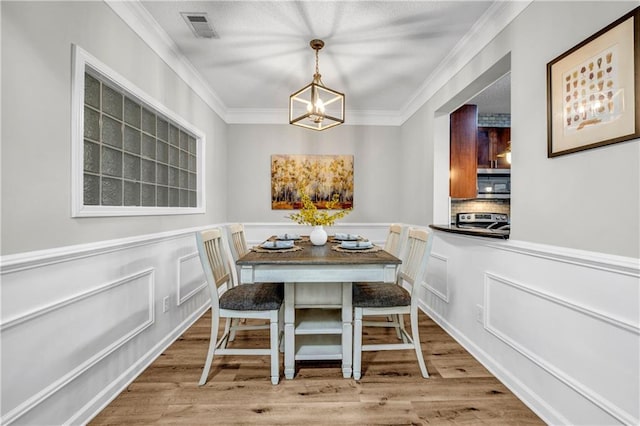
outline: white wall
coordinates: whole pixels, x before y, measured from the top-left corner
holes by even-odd
[[[433,160],[434,182],[447,182],[447,171],[437,167],[447,160],[448,136],[440,114],[452,111],[505,71],[503,61],[507,61],[512,83],[512,230],[509,242],[437,233],[422,300],[422,308],[549,424],[638,424],[640,415],[640,295],[638,285],[640,281],[640,142],[636,140],[551,159],[546,157],[546,63],[637,6],[639,2],[535,2],[531,4],[501,33],[452,78],[403,125],[403,161],[411,161],[411,155]],[[441,217],[445,193],[434,187],[434,199],[427,204],[409,203],[414,190],[403,194],[403,203],[413,209],[404,215],[413,222],[422,223],[421,217]],[[419,182],[428,182],[428,175],[412,175]],[[420,183],[402,181],[418,190]]]
[[[639,139],[551,159],[547,158],[546,117],[546,64],[553,59],[637,6],[640,2],[534,2],[432,97],[403,127],[403,146],[419,146],[422,142],[432,153],[441,141],[435,134],[433,125],[425,127],[422,123],[431,123],[435,115],[445,107],[451,111],[472,97],[478,81],[496,63],[510,54],[511,66],[512,162],[511,238],[520,240],[640,258],[640,144]],[[404,204],[420,209],[406,214],[408,218],[431,217],[430,207],[408,202],[405,197]],[[410,161],[416,154],[424,159],[429,157],[411,148],[402,161]],[[449,161],[445,153],[437,150],[439,154],[432,157],[435,164]],[[567,23],[567,16],[571,16],[571,25]]]
[[[354,210],[340,222],[344,223],[359,222],[392,222],[400,220],[404,207],[400,205],[400,184],[404,166],[400,162],[401,144],[399,127],[371,126],[341,126],[320,132],[287,125],[230,125],[228,132],[229,145],[228,150],[228,217],[240,222],[291,222],[284,217],[292,211],[271,209],[270,194],[270,170],[272,154],[343,155],[354,155]]]
[[[640,267],[636,259],[516,241],[503,241],[441,233],[436,233],[426,284],[421,296],[422,308],[546,422],[559,425],[591,425],[638,424],[640,416],[640,311],[638,306]],[[428,345],[428,338],[423,337],[423,345]]]
[[[546,159],[545,63],[639,4],[635,2],[535,2],[454,76],[402,127],[342,126],[320,134],[284,125],[225,125],[105,4],[94,2],[52,3],[2,2],[2,318],[2,421],[7,423],[82,422],[95,413],[201,313],[207,300],[194,259],[193,230],[202,225],[228,220],[245,222],[253,244],[276,229],[294,226],[282,212],[269,209],[270,154],[354,154],[355,160],[356,210],[340,223],[380,242],[386,222],[397,221],[424,225],[439,217],[443,191],[435,186],[447,180],[445,140],[433,132],[445,127],[435,116],[509,53],[512,73],[513,169],[512,240],[507,243],[438,234],[422,299],[424,309],[549,423],[582,424],[638,423],[639,295],[639,144],[637,140],[554,159]],[[71,43],[76,43],[207,133],[207,214],[192,216],[89,219],[70,219],[70,103]],[[73,337],[64,336],[62,353],[54,331],[62,327],[75,330]],[[36,347],[53,354],[46,364],[38,361]],[[162,298],[170,297],[170,312],[162,313]],[[484,312],[482,324],[475,320],[478,311]]]
[[[419,118],[410,120],[402,126],[402,155],[400,161],[402,165],[400,172],[402,178],[400,188],[401,201],[403,208],[400,220],[405,223],[412,223],[422,225],[433,223],[434,167],[436,167],[433,155],[433,151],[424,136],[433,128],[433,117],[421,114]],[[446,169],[448,175],[448,158],[447,156]]]
[[[114,398],[198,318],[209,306],[209,294],[198,255],[193,233],[197,228],[162,233],[6,256],[1,258],[2,303],[0,322],[2,383],[0,423],[33,425],[84,424]],[[166,312],[162,307],[165,297],[168,301]],[[207,352],[204,346],[201,354],[203,362]]]
[[[513,156],[514,166],[512,178],[515,197],[512,202],[513,235],[516,239],[636,257],[640,257],[640,140],[632,141],[550,159],[546,158],[546,79],[543,70],[546,63],[640,4],[635,1],[620,3],[584,2],[578,7],[573,3],[534,3],[518,20],[512,33],[513,45],[512,87],[517,88],[512,94],[512,138],[514,142]],[[545,22],[546,31],[540,31],[539,22]],[[566,16],[571,16],[572,25],[566,25]],[[540,207],[532,210],[531,205]]]
[[[103,2],[2,2],[2,249],[2,255],[182,228],[226,219],[226,124]],[[104,218],[70,218],[71,196],[71,43],[77,44],[130,81],[153,98],[206,133],[207,194],[207,213],[198,215]]]
[[[1,233],[2,237],[0,319],[2,398],[1,424],[83,424],[115,396],[203,313],[210,303],[195,248],[194,229],[226,219],[227,167],[226,124],[105,3],[101,2],[0,2],[2,41],[2,152],[1,175],[2,189]],[[71,219],[71,103],[72,43],[79,46],[206,134],[206,214],[192,215]],[[169,310],[163,313],[163,298],[169,299]]]

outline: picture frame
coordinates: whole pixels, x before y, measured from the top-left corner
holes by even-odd
[[[638,7],[559,56],[547,64],[547,128],[548,158],[559,156],[639,138],[640,134],[640,7]]]
[[[271,156],[271,202],[272,210],[297,210],[303,208],[302,197],[303,193],[309,197],[318,210],[327,209],[327,203],[337,197],[336,209],[353,209],[354,183],[354,155],[297,155],[275,154]]]

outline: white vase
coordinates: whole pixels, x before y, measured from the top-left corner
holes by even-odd
[[[319,225],[321,226],[314,226],[313,229],[310,234],[310,240],[313,245],[318,245],[316,246],[324,245],[327,241],[328,237],[327,233],[324,229],[323,226]]]

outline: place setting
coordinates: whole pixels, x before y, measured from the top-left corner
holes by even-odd
[[[332,245],[332,250],[343,252],[359,253],[366,252],[376,252],[382,250],[382,248],[375,245],[369,240],[360,238],[361,239],[353,239],[337,240],[341,243],[333,246]]]
[[[297,234],[284,233],[273,237],[257,246],[255,246],[250,250],[257,252],[265,253],[272,252],[280,253],[298,251],[303,249],[303,247],[295,245],[295,241],[301,241],[305,238]]]
[[[363,237],[357,234],[343,233],[336,233],[330,237],[330,241],[333,242],[349,242],[365,240]]]
[[[308,237],[302,236],[298,234],[290,233],[283,233],[285,234],[280,234],[275,236],[274,239],[278,241],[303,241],[308,240]]]

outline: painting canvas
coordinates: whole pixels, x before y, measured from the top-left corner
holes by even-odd
[[[300,209],[302,205],[300,196],[304,193],[308,194],[317,209],[326,209],[326,204],[336,193],[339,198],[338,208],[343,209],[353,208],[353,191],[354,163],[352,155],[271,155],[271,196],[272,210],[285,210]]]
[[[633,139],[640,136],[639,75],[637,71],[639,54],[638,41],[633,39],[640,26],[638,19],[640,7],[620,19],[554,60],[547,65],[548,102],[548,156],[552,157]]]

